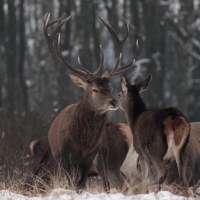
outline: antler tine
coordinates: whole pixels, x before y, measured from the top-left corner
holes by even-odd
[[[119,66],[120,68],[121,60],[123,58],[119,58],[121,53],[122,53],[122,49],[123,45],[127,38],[129,33],[129,24],[127,24],[126,33],[125,37],[124,37],[121,41],[118,37],[115,31],[111,25],[110,25],[108,21],[105,21],[103,20],[99,17],[102,22],[106,27],[109,31],[113,37],[116,43],[117,43],[118,49],[117,63],[116,63],[115,67],[108,76],[107,78],[110,79],[113,77],[118,70]]]
[[[129,32],[129,24],[127,24],[127,29],[126,34],[124,38],[125,39],[120,40],[117,35],[115,31],[111,25],[110,25],[108,21],[104,21],[100,16],[99,18],[102,22],[107,28],[113,37],[118,46],[119,50],[119,53],[122,52],[122,47],[128,36]]]
[[[134,55],[135,53],[135,59],[136,59],[139,53],[139,49],[138,38],[136,41],[136,46],[135,51]]]
[[[122,53],[120,53],[116,63],[116,65],[113,71],[111,71],[111,73],[106,77],[109,79],[111,79],[115,74],[120,66],[121,65]]]
[[[44,16],[43,20],[44,24],[43,32],[47,42],[49,50],[52,56],[56,62],[60,64],[60,65],[65,67],[69,70],[79,75],[84,76],[84,78],[91,78],[91,76],[88,72],[80,70],[76,68],[75,68],[68,63],[63,57],[61,53],[60,44],[60,33],[58,36],[58,52],[56,55],[54,48],[53,41],[55,36],[58,32],[61,27],[70,19],[70,16],[66,18],[66,14],[65,14],[59,18],[53,21],[49,22],[50,18],[50,13],[46,13]],[[47,30],[49,26],[53,25],[54,23],[61,21],[57,27],[51,32],[53,33],[48,34]]]
[[[136,40],[136,44],[135,53],[134,59],[129,63],[125,65],[120,67],[116,72],[114,75],[114,76],[124,73],[132,68],[134,64],[136,59],[139,52],[139,49],[138,40]]]
[[[81,62],[79,56],[78,58],[78,62],[81,68],[93,78],[97,76],[97,75],[100,71],[102,68],[104,60],[104,56],[103,51],[101,46],[100,44],[101,56],[101,60],[99,66],[95,72],[93,73],[89,72],[86,68],[85,69]]]
[[[45,36],[46,37],[50,36],[52,37],[52,41],[54,37],[63,24],[65,24],[70,18],[70,16],[65,19],[64,19],[66,15],[67,14],[65,14],[59,18],[51,22],[49,22],[50,17],[50,13],[46,13],[43,19],[44,24],[44,28],[43,32]],[[62,21],[51,34],[48,34],[47,31],[48,27],[60,21],[61,21],[62,19]]]
[[[90,72],[85,68],[84,67],[81,62],[79,56],[78,58],[78,62],[80,66],[90,77],[90,78],[94,78],[93,74]]]
[[[91,78],[87,76],[90,75],[90,72],[86,70],[84,73],[83,71],[73,67],[64,59],[61,53],[60,44],[60,34],[59,32],[58,39],[58,54],[60,58],[65,65],[66,67],[67,65],[68,70],[70,70],[75,73],[85,77],[86,78]]]
[[[98,76],[97,75],[101,70],[103,65],[104,59],[104,55],[103,50],[101,45],[100,44],[101,58],[100,63],[98,68],[97,69],[93,74],[94,76]]]
[[[120,67],[115,73],[114,76],[124,73],[132,68],[135,62],[135,59],[133,60],[129,63]]]
[[[54,36],[51,36],[53,35],[47,33],[47,29],[48,29],[50,23],[49,21],[50,17],[50,13],[46,13],[43,19],[44,25],[43,29],[43,33],[46,39],[47,43],[50,53],[55,61],[59,63],[61,66],[65,66],[64,65],[62,61],[56,54],[54,50],[53,43]],[[61,19],[63,17],[62,15]]]
[[[47,28],[52,25],[62,20],[66,17],[66,14],[64,14],[59,18],[53,21],[49,22],[50,17],[50,13],[48,12],[44,15],[43,19],[44,23]],[[70,16],[69,17],[70,19]]]

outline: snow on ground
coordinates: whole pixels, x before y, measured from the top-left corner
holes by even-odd
[[[143,194],[128,196],[124,196],[124,195],[120,193],[104,194],[106,193],[93,194],[86,192],[80,195],[75,192],[71,190],[67,190],[58,188],[52,191],[50,194],[45,197],[28,197],[18,194],[13,193],[7,190],[1,190],[0,193],[0,200],[81,200],[86,200],[84,199],[91,200],[142,200],[169,200],[167,199],[174,200],[184,200],[188,199],[190,200],[194,200],[194,198],[188,198],[180,196],[173,195],[173,194],[167,191],[161,191],[156,194],[154,193],[147,194]]]

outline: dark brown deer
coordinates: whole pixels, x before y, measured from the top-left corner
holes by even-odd
[[[106,125],[106,131],[108,147],[109,151],[108,164],[108,178],[110,182],[112,187],[117,187],[115,188],[121,189],[125,188],[125,184],[124,179],[129,181],[125,174],[120,170],[124,162],[129,151],[131,151],[133,144],[133,139],[132,134],[128,125],[126,124],[121,123],[117,122],[107,122]],[[49,147],[50,148],[47,137],[42,137],[42,138],[35,140],[31,142],[29,147],[32,155],[33,155],[37,158],[41,157],[41,156],[45,157],[45,162],[42,166],[47,173],[46,176],[53,174],[56,170],[57,166],[54,160],[51,161],[52,157],[51,152],[48,152]],[[99,169],[97,161],[98,161],[98,156],[96,156],[93,162],[93,164],[89,173],[88,176],[95,176],[99,175],[99,170],[103,171],[101,170],[103,169]],[[42,155],[46,152],[47,152],[46,155]]]
[[[195,186],[199,187],[198,181],[200,180],[200,122],[193,122],[191,123],[190,124],[190,135],[188,143],[186,149],[185,154],[185,158],[187,158],[186,173],[186,177],[188,184],[189,187]],[[179,181],[179,176],[177,167],[175,161],[172,161],[174,162],[170,162],[167,166],[167,168],[168,174],[167,172],[166,182],[169,184],[174,183],[179,184],[180,180]]]
[[[171,108],[155,109],[147,110],[146,106],[141,97],[140,94],[143,90],[145,90],[152,78],[151,75],[145,80],[137,84],[131,85],[125,76],[122,76],[121,81],[122,90],[119,94],[118,105],[125,113],[127,120],[132,132],[134,140],[133,142],[135,150],[139,155],[140,162],[143,179],[142,189],[147,190],[148,168],[151,164],[156,168],[158,176],[159,184],[159,189],[161,184],[166,176],[166,172],[165,163],[171,159],[175,158],[178,169],[179,175],[181,179],[184,186],[187,186],[186,173],[186,169],[187,155],[185,158],[182,152],[183,152],[187,145],[189,138],[190,126],[183,114],[176,108]]]
[[[184,151],[183,150],[183,155],[187,161],[186,166],[186,176],[187,182],[189,187],[193,187],[194,192],[196,188],[200,186],[198,182],[199,181],[200,181],[200,135],[200,122],[191,122],[190,125],[190,135],[188,143]],[[180,185],[180,179],[178,170],[175,158],[174,160],[173,161],[166,164],[167,175],[165,181],[168,185],[174,184],[175,185]],[[151,172],[153,172],[153,177],[155,177],[154,175],[155,169],[152,165],[151,167]],[[153,183],[154,182],[156,180],[152,179]]]
[[[123,44],[127,38],[129,30],[128,25],[125,38],[123,40],[119,40],[114,30],[107,21],[101,20],[113,37],[119,48],[116,64],[113,70],[109,73],[106,71],[100,78],[98,75],[102,67],[104,58],[102,48],[101,50],[102,58],[98,68],[93,74],[84,68],[79,59],[78,59],[81,70],[73,67],[63,58],[60,48],[60,33],[58,36],[58,51],[55,52],[53,42],[55,36],[61,27],[68,21],[70,17],[65,18],[65,15],[54,21],[49,22],[50,17],[50,13],[47,13],[44,17],[44,35],[46,39],[50,53],[56,62],[68,69],[70,78],[76,86],[84,88],[84,93],[81,101],[75,104],[70,105],[63,110],[61,112],[53,122],[49,131],[48,138],[52,154],[55,160],[60,163],[70,178],[78,169],[80,176],[76,174],[74,183],[77,183],[76,188],[80,189],[85,187],[87,177],[92,164],[97,152],[99,152],[99,164],[103,170],[102,174],[104,188],[109,191],[109,184],[107,178],[107,169],[108,149],[106,139],[106,110],[117,110],[116,101],[112,95],[112,88],[109,83],[112,77],[116,75],[121,74],[130,69],[133,65],[135,59],[123,66],[121,66],[122,52],[122,48]],[[60,24],[50,33],[47,32],[48,27],[60,21]]]

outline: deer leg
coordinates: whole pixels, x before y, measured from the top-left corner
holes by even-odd
[[[99,162],[99,167],[103,170],[99,170],[100,172],[101,178],[102,176],[104,188],[106,192],[109,192],[110,188],[110,185],[108,179],[107,173],[108,169],[107,170],[108,162],[108,152],[106,153],[107,152],[102,152],[102,150],[100,150],[99,153],[101,162]]]
[[[80,166],[82,169],[79,181],[78,180],[77,189],[79,190],[84,189],[86,187],[86,183],[88,176],[90,170],[93,163],[93,161],[96,155],[98,150],[97,150],[93,152],[84,158],[85,159],[81,162],[81,166]]]
[[[108,152],[109,150],[107,144],[107,139],[105,134],[104,137],[100,146],[98,154],[100,155],[97,158],[98,165],[97,165],[99,173],[103,180],[103,182],[104,188],[106,192],[109,192],[110,188],[110,184],[109,183],[107,174],[108,170],[108,156],[109,152]]]
[[[152,162],[154,166],[155,167],[157,172],[158,186],[158,190],[162,189],[161,188],[161,186],[165,180],[167,174],[165,173],[167,173],[164,161],[161,159],[159,160],[161,161],[157,161],[157,159],[154,160],[152,157]]]
[[[76,160],[78,160],[75,155],[74,157],[73,150],[69,146],[65,146],[64,150],[63,150],[62,154],[60,154],[54,155],[55,160],[59,163],[61,168],[65,171],[65,173],[69,186],[70,187],[74,187],[74,183],[76,183],[79,162]]]
[[[186,150],[184,145],[182,149],[179,149],[181,148],[174,145],[172,149],[173,151],[173,152],[176,162],[178,170],[179,176],[183,185],[183,187],[187,187],[186,171],[187,159],[187,150]]]
[[[79,191],[80,191],[86,187],[86,183],[89,171],[91,167],[92,163],[92,162],[87,165],[82,167],[81,175],[79,176],[81,176],[77,184],[76,190],[77,189]]]
[[[66,177],[68,181],[69,186],[70,186],[74,185],[72,184],[73,180],[73,176],[72,167],[69,159],[69,155],[65,155],[65,158],[64,156],[60,157],[57,157],[57,159],[60,164],[61,168],[63,168],[65,172]]]
[[[140,157],[140,163],[142,178],[142,192],[145,192],[145,194],[148,190],[148,164],[144,159]]]
[[[164,163],[166,164],[170,161],[173,156],[173,151],[174,153],[173,148],[175,144],[174,143],[174,136],[173,132],[171,132],[167,135],[166,140],[167,138],[167,144],[168,146],[167,151],[164,157],[163,158]]]
[[[180,167],[181,169],[180,162],[180,149],[179,149],[175,147],[173,149],[173,153],[175,158],[178,170],[179,175],[181,178],[181,170]]]
[[[181,179],[183,186],[184,187],[188,187],[188,182],[186,176],[187,167],[188,159],[187,161],[188,157],[187,149],[185,147],[181,150],[180,159],[180,172],[179,176],[180,176],[182,180]]]
[[[122,175],[121,174],[119,169],[115,169],[117,170],[108,170],[108,177],[112,187],[114,187],[120,190],[123,190],[125,183],[125,182]]]

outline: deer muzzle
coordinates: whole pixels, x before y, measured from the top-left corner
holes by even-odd
[[[117,101],[114,99],[113,98],[110,102],[109,110],[117,110],[118,109],[117,106]]]

